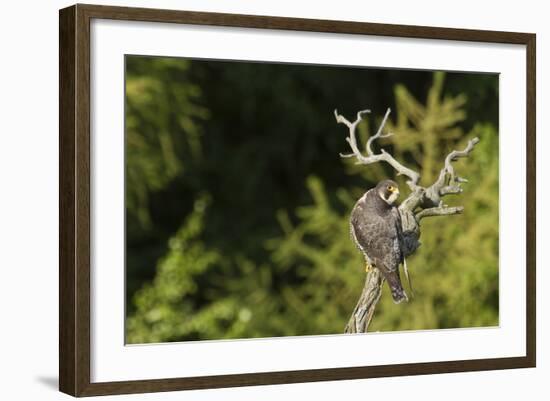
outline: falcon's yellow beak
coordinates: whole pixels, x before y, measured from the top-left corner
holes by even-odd
[[[389,186],[388,189],[391,193],[395,193],[395,194],[399,195],[399,190],[398,188],[393,186]]]

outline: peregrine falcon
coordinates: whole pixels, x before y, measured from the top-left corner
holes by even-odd
[[[399,196],[398,184],[391,180],[384,180],[375,187],[367,191],[356,203],[351,213],[350,224],[351,235],[357,246],[365,258],[368,270],[370,266],[378,268],[389,285],[394,302],[398,303],[409,300],[400,281],[399,266],[404,260],[401,244],[402,240],[402,228],[400,215],[398,209],[394,204]]]

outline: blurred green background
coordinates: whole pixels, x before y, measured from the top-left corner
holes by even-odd
[[[361,291],[365,276],[363,259],[349,237],[348,216],[357,198],[384,177],[398,180],[404,199],[409,189],[388,165],[355,166],[353,160],[339,158],[339,152],[347,152],[347,127],[335,124],[334,108],[353,121],[358,110],[368,108],[373,111],[358,129],[363,141],[377,126],[388,107],[393,108],[387,128],[397,134],[375,145],[392,152],[399,161],[422,173],[421,185],[433,183],[449,150],[463,147],[473,135],[482,139],[469,158],[454,163],[458,173],[469,180],[462,195],[445,197],[446,203],[466,206],[464,215],[426,218],[422,222],[422,246],[407,260],[417,295],[407,304],[394,305],[386,286],[369,330],[376,331],[492,326],[498,323],[498,75],[242,62],[231,62],[126,56],[126,251],[127,343],[136,343],[342,333]]]

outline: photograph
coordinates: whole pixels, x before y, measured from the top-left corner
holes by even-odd
[[[124,135],[125,201],[125,343],[132,344],[366,333],[499,327],[499,73],[488,73],[165,57],[126,54],[125,58]]]
[[[492,21],[472,25],[468,19],[406,20],[390,14],[382,18],[351,13],[315,15],[308,9],[301,14],[232,10],[169,9],[77,4],[59,9],[58,94],[58,223],[59,233],[58,390],[75,397],[194,390],[260,386],[301,387],[301,383],[326,382],[345,383],[344,394],[352,383],[368,379],[367,395],[380,396],[388,379],[403,384],[403,375],[422,391],[427,380],[442,389],[479,387],[444,384],[447,380],[494,381],[491,392],[502,384],[502,375],[526,374],[538,367],[537,332],[536,206],[537,92],[536,28],[518,23],[516,12],[508,25]]]

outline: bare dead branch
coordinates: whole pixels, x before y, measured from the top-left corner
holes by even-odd
[[[390,133],[383,135],[382,134],[383,129],[386,123],[388,117],[392,109],[388,108],[384,117],[375,135],[368,139],[366,146],[366,150],[369,155],[373,155],[373,151],[372,150],[371,145],[373,141],[379,138],[385,138],[393,135],[394,134]]]
[[[391,136],[393,134],[388,134],[382,135],[383,128],[391,111],[389,107],[385,116],[376,134],[367,141],[366,148],[367,156],[363,155],[359,149],[357,142],[356,133],[357,125],[361,122],[363,114],[370,113],[370,110],[364,110],[357,113],[357,119],[353,122],[349,121],[335,110],[334,113],[337,123],[344,123],[348,128],[349,134],[346,139],[353,153],[349,154],[340,154],[340,156],[346,158],[355,157],[358,164],[368,165],[378,162],[383,161],[389,164],[397,171],[397,175],[405,175],[410,179],[406,182],[413,191],[417,188],[420,175],[416,172],[404,166],[395,159],[391,155],[381,148],[381,153],[377,154],[373,153],[371,145],[375,139]]]
[[[475,137],[469,141],[465,149],[461,151],[453,151],[446,157],[445,162],[445,168],[450,177],[450,182],[464,182],[464,179],[455,175],[454,169],[451,162],[455,161],[459,158],[467,157],[473,149],[475,145],[479,142],[479,138]]]
[[[451,185],[441,188],[439,192],[441,196],[444,196],[450,194],[459,194],[463,192],[463,189],[459,186],[449,186]]]
[[[473,149],[475,145],[479,142],[479,138],[476,137],[470,140],[469,139],[467,146],[461,151],[454,150],[447,155],[444,166],[441,171],[435,183],[428,189],[428,193],[434,196],[443,196],[449,194],[455,194],[463,192],[459,185],[468,181],[464,178],[460,177],[456,175],[452,163],[460,158],[467,157]]]
[[[422,218],[434,216],[445,216],[459,214],[463,213],[464,208],[462,206],[454,207],[450,207],[443,206],[439,207],[428,208],[423,210],[419,212],[415,215],[417,221],[420,221]]]
[[[350,318],[345,328],[345,333],[363,333],[367,332],[368,327],[374,315],[375,309],[380,299],[382,291],[382,287],[384,280],[380,272],[376,267],[367,274],[362,293]]]
[[[454,150],[446,156],[444,165],[436,181],[429,188],[418,185],[420,174],[400,164],[388,153],[382,149],[378,154],[374,153],[372,145],[375,140],[386,137],[393,134],[383,134],[383,130],[390,113],[390,109],[388,109],[375,135],[369,138],[366,143],[365,150],[366,155],[360,152],[356,136],[356,129],[364,114],[370,113],[369,109],[357,112],[357,117],[354,122],[350,122],[335,110],[334,112],[337,122],[345,124],[349,130],[349,134],[346,139],[353,153],[347,154],[341,154],[341,157],[355,158],[358,164],[367,165],[381,161],[385,161],[395,169],[398,175],[406,175],[409,179],[407,183],[412,191],[399,207],[402,226],[402,250],[405,257],[414,253],[420,245],[420,222],[424,217],[454,215],[463,213],[464,208],[460,206],[449,207],[443,204],[442,197],[446,195],[462,193],[461,184],[468,181],[456,175],[452,163],[460,158],[467,157],[479,141],[478,137],[471,139],[463,150]],[[376,268],[369,272],[366,278],[362,293],[351,316],[345,329],[345,333],[366,333],[373,316],[381,295],[381,288],[384,281],[379,272]]]

